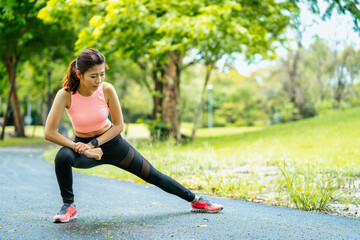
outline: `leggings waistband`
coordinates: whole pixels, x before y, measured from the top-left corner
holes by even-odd
[[[102,135],[112,128],[113,126],[112,124],[109,129],[108,129],[103,133],[92,137],[88,137],[84,138],[85,137],[79,137],[75,135],[75,139],[73,139],[77,142],[86,142],[86,143],[91,141],[93,139],[98,137]]]

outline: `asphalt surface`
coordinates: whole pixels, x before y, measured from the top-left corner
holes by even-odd
[[[224,205],[224,209],[222,213],[215,214],[191,213],[189,203],[177,197],[166,193],[156,187],[74,173],[74,188],[78,212],[78,220],[64,224],[54,224],[51,220],[53,215],[57,213],[62,204],[57,184],[53,166],[43,159],[43,149],[23,148],[0,148],[0,239],[360,239],[360,220],[316,213],[302,211],[209,196],[213,200]]]

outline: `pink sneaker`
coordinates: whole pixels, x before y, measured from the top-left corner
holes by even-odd
[[[64,204],[58,213],[53,218],[53,222],[56,223],[63,223],[68,222],[77,218],[76,213],[77,215],[77,210],[75,205],[64,203]]]
[[[198,201],[194,203],[190,203],[192,212],[202,212],[209,213],[209,212],[213,213],[220,212],[223,208],[223,206],[214,203],[209,200],[206,200],[203,196],[199,197]]]

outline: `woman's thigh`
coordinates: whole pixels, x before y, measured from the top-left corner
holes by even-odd
[[[103,163],[114,165],[128,170],[129,167],[134,165],[134,161],[138,159],[142,159],[143,158],[126,140],[121,137],[121,135],[119,135],[114,138],[108,142],[103,145],[102,148],[104,154],[102,159]]]
[[[65,166],[69,165],[76,168],[89,168],[102,164],[101,161],[98,161],[94,158],[90,158],[86,156],[83,154],[76,153],[73,149],[66,147],[62,147],[58,152],[55,158],[55,165],[60,167],[61,166]]]
[[[100,161],[107,164],[117,165],[116,163],[120,162],[118,161],[124,158],[129,150],[129,144],[120,136],[122,135],[117,135],[117,136],[100,146],[101,150],[102,148],[103,154],[102,158]]]

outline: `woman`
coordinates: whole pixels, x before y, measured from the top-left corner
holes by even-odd
[[[74,196],[72,186],[72,167],[79,168],[89,168],[105,164],[110,164],[135,174],[147,182],[155,185],[167,192],[178,196],[190,202],[192,211],[209,212],[219,212],[224,207],[196,195],[171,178],[159,172],[128,143],[120,135],[124,128],[123,118],[119,101],[115,89],[111,84],[104,82],[106,65],[104,56],[97,49],[88,49],[80,53],[77,58],[70,63],[66,76],[63,80],[63,88],[58,91],[47,119],[45,130],[45,138],[50,141],[62,146],[55,158],[55,171],[64,205],[53,219],[54,223],[67,222],[76,218],[77,211],[74,202]],[[65,108],[76,134],[74,141],[69,140],[57,131],[62,114]],[[109,110],[112,118],[112,124],[108,119]]]

